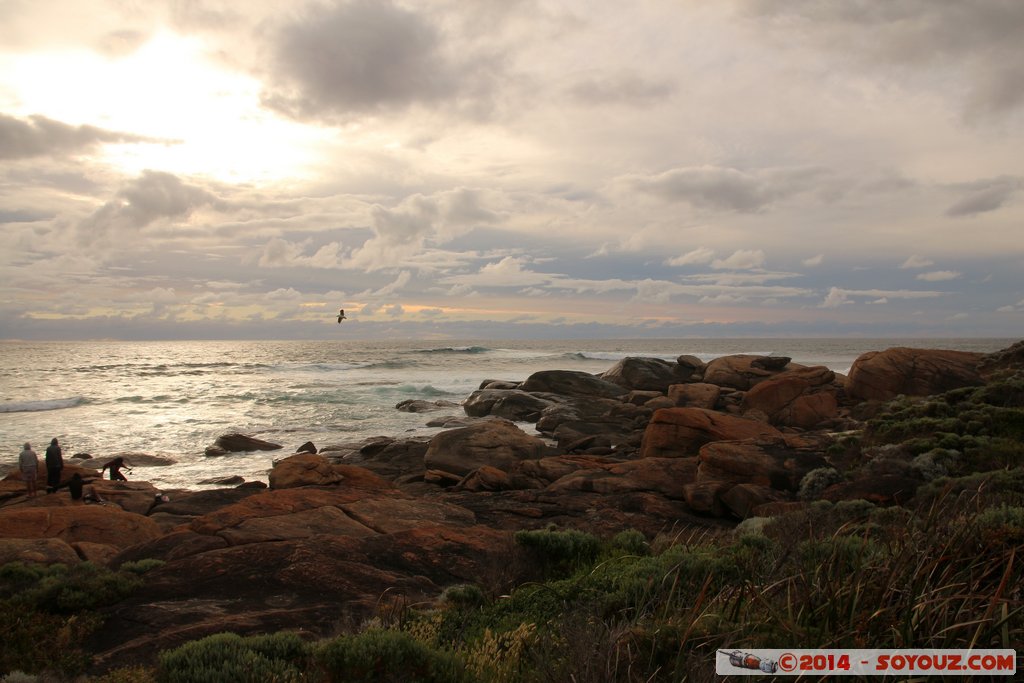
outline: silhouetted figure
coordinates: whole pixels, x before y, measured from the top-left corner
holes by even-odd
[[[120,472],[121,468],[127,468],[130,473],[131,471],[131,466],[124,458],[119,456],[104,465],[101,469],[101,474],[108,469],[110,470],[110,480],[127,481],[126,477]]]
[[[68,487],[70,494],[72,500],[77,501],[83,499],[84,482],[80,474],[75,472],[69,480]]]
[[[61,474],[64,464],[62,456],[62,450],[58,443],[57,438],[53,438],[50,443],[45,452],[45,463],[47,471],[47,493],[54,493],[60,485]]]
[[[37,454],[32,449],[30,443],[26,442],[22,450],[19,455],[19,467],[23,481],[25,481],[29,499],[35,497],[37,492],[37,485],[38,467],[39,463]]]

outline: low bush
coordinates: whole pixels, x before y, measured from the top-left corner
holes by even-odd
[[[406,632],[390,630],[369,630],[356,635],[339,637],[322,644],[314,652],[316,663],[328,683],[458,683],[472,680],[464,662],[454,654],[427,645]]]
[[[243,637],[230,633],[221,633],[188,643],[176,649],[164,652],[159,656],[156,679],[160,683],[290,683],[304,680],[311,648],[295,633],[283,632],[271,635]]]
[[[602,549],[601,541],[595,535],[575,530],[562,530],[547,529],[515,532],[514,539],[517,544],[532,551],[534,557],[546,575],[564,575],[584,565],[593,563]]]

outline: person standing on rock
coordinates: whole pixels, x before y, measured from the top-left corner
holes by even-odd
[[[25,481],[29,498],[35,497],[37,492],[38,458],[37,454],[32,449],[30,443],[26,442],[22,450],[19,455],[19,466],[23,480]]]
[[[61,447],[59,445],[57,438],[53,438],[50,443],[45,452],[45,463],[47,471],[47,493],[54,493],[60,484],[61,475],[64,464]]]

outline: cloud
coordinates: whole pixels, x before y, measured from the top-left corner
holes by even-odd
[[[962,273],[955,271],[943,270],[945,271],[936,271],[921,273],[916,276],[916,279],[924,281],[935,282],[952,280],[961,277]]]
[[[676,92],[676,87],[673,83],[666,81],[651,80],[631,72],[624,72],[616,75],[593,76],[580,81],[569,88],[568,92],[575,99],[587,105],[618,104],[637,106],[649,106],[670,98]]]
[[[801,261],[804,266],[811,267],[815,267],[819,266],[823,263],[824,259],[824,254],[819,254],[808,258]]]
[[[1012,313],[1020,312],[1024,312],[1024,298],[1015,304],[1003,306],[998,308],[996,312],[1014,312]]]
[[[417,194],[407,198],[394,208],[374,204],[371,210],[374,236],[352,251],[348,266],[374,270],[396,266],[423,251],[428,241],[445,243],[483,224],[501,222],[502,216],[483,207],[483,193],[468,188],[458,188],[431,196]]]
[[[675,168],[652,176],[630,175],[620,178],[619,182],[634,190],[641,191],[669,202],[685,202],[699,209],[743,213],[755,213],[765,210],[778,200],[800,192],[814,189],[816,179],[825,173],[822,169],[810,168],[764,169],[752,172],[742,171],[734,168],[713,166]]]
[[[259,266],[272,268],[295,267],[308,267],[324,269],[340,268],[343,262],[344,250],[340,242],[331,242],[320,247],[310,257],[305,254],[311,244],[311,240],[305,240],[301,242],[291,242],[280,237],[276,237],[269,240],[265,245],[258,261]]]
[[[920,71],[932,69],[946,80],[953,74],[962,78],[963,89],[949,88],[950,92],[968,92],[961,105],[966,113],[973,116],[1003,115],[1024,104],[1024,41],[1020,40],[1019,27],[1024,25],[1024,4],[1010,0],[980,0],[976,2],[934,2],[930,0],[889,0],[885,2],[822,2],[818,0],[746,0],[743,4],[751,17],[767,20],[767,27],[775,28],[788,42],[799,41],[832,51],[846,59],[851,55],[869,67],[896,65],[908,69],[912,78],[921,83]]]
[[[1003,177],[971,184],[969,193],[948,208],[945,213],[951,217],[966,217],[997,210],[1007,203],[1021,187],[1021,181],[1017,178]]]
[[[824,300],[819,306],[823,308],[836,308],[842,305],[852,303],[849,299],[846,291],[836,287],[832,287],[829,291]]]
[[[910,255],[899,268],[904,269],[916,269],[925,268],[934,265],[934,262],[924,257],[917,255]]]
[[[932,291],[898,290],[888,290],[874,289],[860,290],[832,287],[819,307],[828,308],[834,308],[847,303],[854,303],[851,298],[862,298],[875,299],[869,303],[888,303],[888,299],[923,299],[943,296],[944,292]]]
[[[678,257],[672,258],[666,261],[666,265],[674,266],[678,266],[700,264],[709,264],[714,259],[715,251],[705,247],[699,247]]]
[[[96,146],[105,143],[122,143],[161,142],[154,139],[127,133],[111,131],[87,125],[73,126],[39,115],[30,116],[27,120],[16,118],[0,113],[0,159],[19,159],[46,156],[60,156],[89,151]]]
[[[717,269],[725,269],[744,270],[758,268],[764,266],[765,256],[763,250],[737,250],[730,256],[725,259],[721,259],[715,260],[711,263],[711,267]]]
[[[453,99],[471,89],[484,65],[472,62],[468,54],[462,63],[453,57],[438,27],[423,13],[407,9],[387,0],[354,0],[325,4],[313,4],[296,20],[281,27],[275,39],[272,73],[273,84],[264,94],[265,104],[298,118],[347,118],[373,112],[403,109],[415,103],[432,104]]]
[[[210,192],[198,186],[184,182],[175,175],[157,171],[144,171],[142,175],[123,186],[113,198],[79,224],[76,230],[79,241],[85,245],[101,241],[110,233],[134,233],[161,219],[187,219],[195,210],[206,207],[224,208],[226,203]]]

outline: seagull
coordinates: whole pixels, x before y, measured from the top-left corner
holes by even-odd
[[[346,318],[345,314],[344,309],[340,309],[337,321],[339,324]]]

